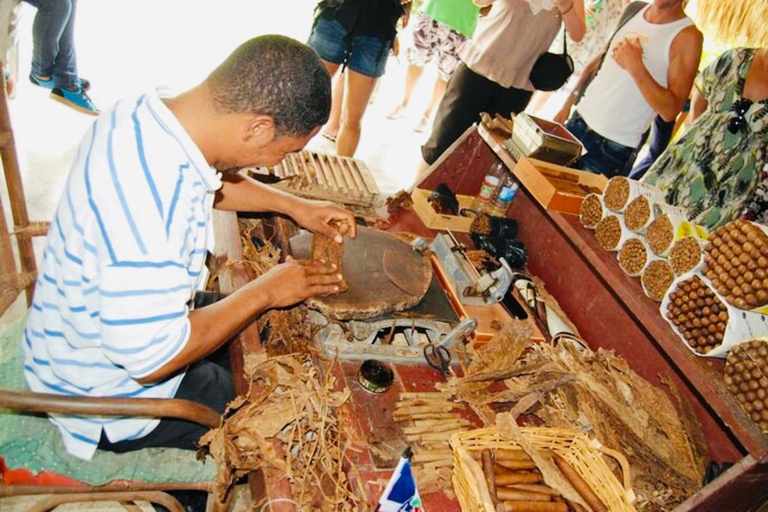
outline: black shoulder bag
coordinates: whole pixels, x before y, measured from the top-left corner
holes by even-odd
[[[567,32],[564,31],[563,38],[563,50],[562,54],[558,54],[546,52],[537,59],[532,69],[529,77],[532,84],[536,90],[545,91],[555,91],[563,86],[574,71],[574,66],[572,58],[568,55],[567,48]]]

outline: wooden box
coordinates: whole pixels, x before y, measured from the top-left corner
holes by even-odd
[[[511,172],[538,201],[546,209],[574,215],[578,215],[581,203],[586,195],[593,192],[601,194],[607,183],[608,179],[602,175],[568,168],[554,164],[521,156]]]
[[[427,200],[432,191],[416,188],[410,193],[413,200],[413,208],[423,223],[429,228],[441,230],[448,230],[460,232],[469,232],[474,217],[468,217],[440,214],[436,212]],[[459,205],[459,209],[471,208],[474,200],[474,196],[456,195]]]

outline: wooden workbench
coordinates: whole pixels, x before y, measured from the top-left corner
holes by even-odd
[[[708,485],[677,510],[748,510],[768,494],[768,439],[746,415],[723,383],[723,361],[698,357],[685,347],[662,318],[658,304],[645,296],[638,281],[625,275],[618,266],[614,253],[608,253],[599,248],[592,233],[581,226],[577,217],[545,210],[522,184],[507,215],[518,221],[520,239],[529,251],[528,269],[540,278],[588,343],[594,348],[602,347],[613,349],[627,360],[636,372],[651,382],[658,383],[658,375],[670,376],[690,401],[702,425],[712,460],[734,462],[735,466]],[[432,189],[440,182],[447,182],[456,194],[476,195],[485,170],[499,158],[512,170],[516,162],[500,143],[500,138],[480,127],[468,130],[445,157],[436,163],[434,171],[418,184],[419,188]]]
[[[734,466],[682,505],[676,510],[729,511],[750,510],[768,492],[768,438],[747,417],[722,382],[723,361],[700,358],[691,353],[673,333],[659,313],[658,304],[645,297],[638,281],[628,277],[620,270],[613,254],[602,251],[597,245],[591,232],[583,228],[576,217],[546,211],[522,185],[507,215],[519,222],[519,238],[529,250],[528,270],[542,279],[588,343],[594,348],[611,348],[625,358],[636,372],[651,382],[658,384],[660,375],[670,378],[689,400],[701,424],[713,460],[735,462]],[[433,167],[430,175],[417,186],[432,190],[438,183],[446,182],[456,194],[476,195],[487,167],[500,159],[511,169],[516,163],[495,137],[481,128],[472,128],[465,133]],[[354,380],[357,369],[348,363],[334,370],[354,392],[348,406],[356,419],[359,431],[371,433],[374,439],[393,439],[397,433],[387,420],[397,393],[393,388],[382,397],[371,397],[358,388]],[[441,376],[426,366],[397,370],[400,390],[428,390]],[[368,492],[373,499],[381,493],[380,479],[387,480],[392,468],[380,467],[371,455],[361,454],[355,462],[358,470],[369,479]],[[239,259],[240,244],[235,216],[221,215],[217,219],[217,242],[225,244],[230,261]],[[252,495],[276,497],[289,495],[286,483],[269,472],[251,475]],[[242,367],[242,351],[260,350],[257,331],[249,326],[233,344],[233,363],[237,373]],[[401,211],[392,220],[392,230],[402,230],[424,235],[431,233],[413,212]],[[247,281],[243,273],[235,267],[220,278],[221,291],[235,290]],[[426,498],[426,509],[447,512],[458,510],[457,503],[437,496]],[[270,509],[274,512],[293,512],[293,506],[276,504]]]

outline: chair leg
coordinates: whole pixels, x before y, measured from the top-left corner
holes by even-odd
[[[26,512],[49,512],[58,506],[66,503],[112,501],[123,502],[146,501],[159,504],[165,507],[171,512],[185,512],[184,507],[174,498],[165,492],[155,491],[147,492],[107,492],[79,493],[56,495],[52,495],[28,508]]]

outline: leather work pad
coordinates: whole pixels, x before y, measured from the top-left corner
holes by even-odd
[[[317,310],[327,317],[337,320],[368,319],[391,312],[405,310],[419,303],[427,292],[432,278],[432,269],[429,257],[413,250],[410,244],[396,235],[364,227],[358,227],[356,239],[345,238],[342,265],[344,278],[350,289],[331,296],[309,298],[306,302],[309,307]],[[292,256],[298,259],[309,259],[313,236],[311,233],[303,233],[290,240]]]

